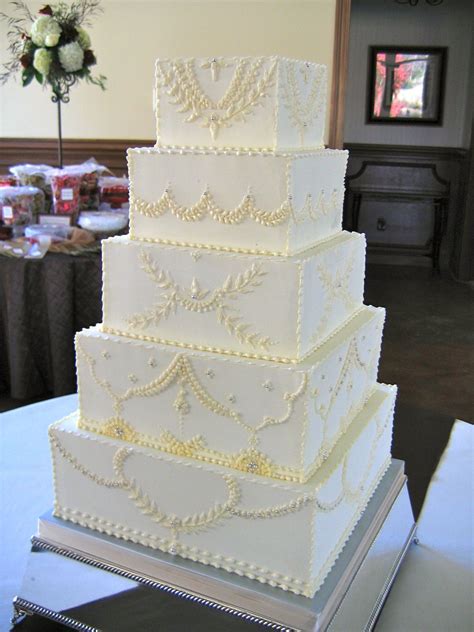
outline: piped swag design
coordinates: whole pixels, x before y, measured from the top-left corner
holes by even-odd
[[[310,493],[302,493],[286,503],[261,508],[245,509],[239,506],[243,500],[242,488],[237,476],[221,473],[217,474],[224,484],[227,491],[227,499],[223,501],[215,501],[211,509],[180,517],[175,514],[167,513],[160,509],[156,501],[152,500],[136,481],[125,473],[125,464],[134,454],[134,449],[127,447],[119,447],[115,452],[112,459],[114,478],[103,477],[88,469],[62,444],[53,427],[49,431],[51,443],[59,455],[64,459],[77,471],[97,485],[109,488],[122,489],[143,515],[147,516],[154,522],[171,531],[171,540],[164,549],[173,554],[180,553],[179,535],[192,534],[218,525],[222,520],[234,517],[245,519],[271,519],[297,512],[307,505],[314,502],[320,511],[332,513],[341,503],[345,499],[358,505],[364,497],[368,475],[373,466],[378,443],[390,421],[393,410],[387,416],[376,418],[375,430],[367,456],[366,462],[359,480],[356,484],[350,484],[347,473],[350,451],[342,458],[342,468],[337,461],[328,469],[327,478],[337,469],[340,471],[340,491],[334,499],[324,501],[319,497],[320,487]],[[353,443],[357,443],[357,435]]]
[[[303,372],[300,385],[295,391],[283,393],[282,398],[285,408],[282,416],[276,417],[267,415],[259,422],[254,425],[245,420],[240,412],[223,404],[213,397],[200,381],[197,376],[190,359],[184,354],[177,354],[165,369],[156,378],[141,386],[133,386],[120,393],[114,391],[110,383],[99,376],[97,372],[96,360],[85,350],[82,344],[77,341],[77,355],[84,359],[94,382],[108,394],[112,401],[114,416],[102,421],[80,418],[78,426],[83,429],[126,441],[159,449],[181,456],[188,456],[223,465],[236,469],[276,478],[291,479],[289,468],[280,467],[259,450],[259,433],[266,428],[283,424],[291,420],[296,402],[307,391],[308,376]],[[238,452],[228,454],[210,449],[201,435],[197,435],[187,440],[183,440],[183,423],[185,418],[191,411],[191,406],[188,400],[188,389],[195,399],[202,407],[219,416],[230,419],[247,432],[248,446]],[[178,417],[179,438],[167,430],[162,430],[157,438],[149,437],[137,431],[123,419],[123,407],[125,402],[135,398],[157,396],[173,386],[178,384],[178,392],[173,405]],[[299,478],[293,473],[293,479]]]
[[[295,210],[291,193],[278,208],[268,211],[258,208],[251,190],[246,194],[239,205],[232,209],[223,208],[216,203],[213,194],[206,188],[197,202],[189,206],[179,205],[169,185],[157,202],[148,202],[139,198],[132,197],[131,202],[133,208],[140,214],[146,217],[157,218],[169,212],[183,222],[194,222],[202,220],[207,216],[222,224],[231,225],[241,224],[248,218],[263,226],[268,227],[280,226],[291,218],[296,225],[308,220],[317,221],[339,206],[339,192],[335,189],[327,196],[323,189],[315,201],[310,192],[308,193],[301,210]]]

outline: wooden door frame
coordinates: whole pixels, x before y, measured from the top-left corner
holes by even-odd
[[[351,0],[336,0],[334,39],[333,61],[332,84],[331,89],[329,134],[328,147],[333,148],[343,148],[343,141],[346,87],[348,61],[349,38],[350,22]]]

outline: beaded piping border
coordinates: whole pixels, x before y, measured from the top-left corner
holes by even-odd
[[[178,341],[143,335],[106,326],[103,323],[99,325],[102,332],[142,341],[174,346],[185,349],[214,353],[253,360],[260,360],[295,365],[300,363],[310,356],[320,347],[347,325],[354,318],[360,314],[365,307],[363,306],[356,311],[338,327],[333,330],[328,336],[324,338],[301,357],[297,358],[291,358],[283,356],[272,356],[264,354],[257,354],[249,352],[239,352],[221,348],[211,347]]]
[[[319,240],[310,246],[302,249],[302,251],[289,256],[284,253],[273,258],[277,261],[280,261],[285,264],[291,263],[296,264],[299,262],[303,263],[332,249],[336,250],[337,248],[349,243],[354,244],[357,242],[366,243],[365,234],[340,230]],[[203,256],[206,254],[233,259],[238,259],[243,260],[248,255],[256,256],[263,263],[268,261],[267,252],[248,252],[244,249],[233,248],[216,246],[215,248],[212,244],[201,244],[199,249]],[[137,242],[147,242],[153,244],[156,242],[148,238],[141,238],[133,239],[128,235],[117,235],[103,240],[102,244],[103,248],[112,244],[124,247],[131,247],[139,245]],[[166,248],[170,250],[183,251],[183,242],[172,243]]]
[[[269,149],[249,148],[196,146],[166,145],[161,145],[154,146],[127,148],[127,156],[129,160],[132,154],[172,154],[213,155],[217,156],[224,155],[253,157],[254,156],[262,156],[270,159],[277,158],[287,158],[293,161],[315,156],[324,156],[329,157],[343,155],[348,159],[349,151],[344,149],[337,149],[327,148],[323,146],[307,149],[302,147],[300,150],[291,148],[283,149]]]
[[[212,251],[240,255],[248,255],[265,256],[279,258],[286,258],[294,256],[302,255],[316,246],[322,245],[328,242],[339,234],[337,230],[323,238],[316,243],[309,246],[305,245],[298,249],[290,250],[288,242],[290,236],[287,234],[285,250],[273,250],[232,247],[215,244],[204,244],[200,242],[192,242],[162,238],[155,238],[139,236],[135,234],[132,221],[130,236],[131,240],[138,242],[153,244],[161,244],[166,246],[190,248],[202,251]]]

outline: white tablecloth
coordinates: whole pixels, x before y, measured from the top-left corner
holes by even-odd
[[[12,610],[12,598],[20,588],[28,557],[30,538],[36,531],[37,518],[53,505],[52,474],[47,428],[51,423],[72,412],[77,408],[77,394],[49,400],[0,414],[0,505],[2,513],[0,519],[0,631],[8,631]]]
[[[468,632],[473,629],[472,591],[473,587],[473,445],[474,427],[462,422],[456,422],[448,445],[430,486],[419,524],[420,545],[411,547],[377,625],[377,632]],[[0,570],[0,631],[8,630],[12,599],[20,587],[26,564],[30,536],[36,532],[36,518],[52,506],[51,468],[47,434],[47,425],[73,411],[77,406],[77,395],[72,395],[35,404],[0,415],[0,499],[2,511],[0,522],[1,565]]]
[[[469,632],[474,630],[474,593],[473,570],[474,527],[473,512],[474,486],[474,426],[461,421],[456,421],[446,448],[430,484],[419,520],[418,532],[419,546],[411,546],[380,617],[376,632]]]

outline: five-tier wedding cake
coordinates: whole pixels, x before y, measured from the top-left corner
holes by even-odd
[[[242,575],[310,597],[319,589],[350,535],[389,464],[395,387],[376,383],[385,310],[363,305],[365,237],[341,230],[347,152],[323,149],[327,72],[321,65],[278,57],[157,60],[155,102],[158,141],[154,148],[129,149],[131,211],[130,234],[103,241],[103,323],[76,335],[80,410],[50,428],[55,480],[55,516],[98,531]]]

